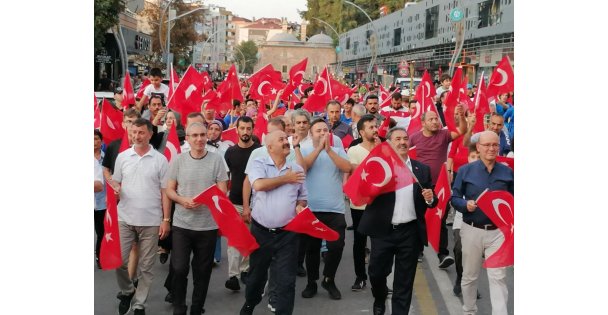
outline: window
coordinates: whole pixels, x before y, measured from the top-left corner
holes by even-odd
[[[283,73],[287,73],[287,65],[282,65],[282,71]]]
[[[425,39],[428,39],[433,38],[437,36],[438,25],[439,9],[437,5],[426,10],[426,20],[425,35]]]
[[[367,30],[366,33],[366,45],[369,45],[370,41],[371,33],[372,35],[372,30]]]
[[[500,4],[499,0],[489,0],[479,3],[478,8],[478,13],[479,19],[478,28],[482,28],[499,24],[501,15],[500,10]]]
[[[394,28],[393,42],[393,46],[397,46],[401,44],[401,28],[396,28],[395,30]]]
[[[357,41],[356,40],[353,44],[353,55],[357,55],[358,46],[359,42]]]
[[[346,50],[349,50],[350,48],[350,38],[347,38],[346,41]]]

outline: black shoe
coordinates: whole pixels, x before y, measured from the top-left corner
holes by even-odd
[[[235,291],[241,290],[240,289],[239,281],[236,276],[232,276],[225,282],[225,288]]]
[[[422,252],[421,251],[418,257],[418,262],[423,262],[423,258],[424,256]]]
[[[455,262],[454,258],[448,255],[441,257],[440,260],[439,267],[440,269],[444,269],[450,266]]]
[[[317,293],[317,286],[316,281],[309,281],[307,285],[301,294],[303,298],[310,298],[314,297]]]
[[[325,278],[325,280],[321,282],[321,286],[329,292],[330,298],[336,300],[340,300],[341,298],[341,294],[340,292],[335,285],[335,282],[332,280],[327,279],[329,278]]]
[[[143,309],[134,309],[134,315],[145,315],[145,310]]]
[[[169,291],[165,297],[165,302],[172,304],[174,300],[173,294],[170,292]]]
[[[373,315],[384,315],[385,311],[385,305],[378,305],[374,304],[373,309]]]
[[[366,287],[366,280],[362,279],[357,277],[355,281],[355,282],[351,288],[351,290],[356,292],[360,291],[364,288]]]
[[[345,229],[348,230],[354,230],[354,227],[352,225],[350,226],[349,226]]]
[[[205,309],[199,305],[192,305],[191,308],[190,315],[200,315],[205,313]]]
[[[241,309],[239,314],[242,315],[252,315],[253,313],[254,306],[249,305],[245,303]]]
[[[246,285],[247,278],[248,276],[248,272],[241,272],[240,277],[241,282],[245,285]]]
[[[302,277],[306,277],[307,273],[305,267],[304,269],[303,265],[299,265],[297,269],[297,276]]]
[[[118,308],[118,311],[119,315],[123,315],[129,312],[131,308],[131,302],[135,292],[132,293],[128,295],[125,295],[121,294],[117,296],[120,301]]]
[[[169,255],[168,253],[161,253],[159,259],[161,264],[165,264],[168,259]]]
[[[462,292],[461,285],[458,283],[456,283],[453,288],[453,292],[455,296],[460,297]]]

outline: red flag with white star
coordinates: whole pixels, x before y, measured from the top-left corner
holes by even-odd
[[[310,112],[323,112],[327,103],[331,98],[332,93],[331,88],[329,72],[326,66],[323,71],[322,71],[314,85],[313,91],[311,91],[308,98],[306,102],[302,108]]]
[[[127,71],[125,75],[123,87],[123,98],[122,105],[125,109],[135,105],[135,96],[132,84],[131,85],[131,80],[129,71]]]
[[[139,99],[141,99],[143,97],[143,93],[146,87],[151,84],[151,81],[147,78],[142,84],[137,92],[135,97]]]
[[[324,223],[320,222],[310,209],[306,207],[291,220],[283,229],[285,230],[308,235],[316,238],[323,239],[329,241],[335,241],[339,238],[339,234],[334,230],[325,225]]]
[[[239,139],[236,126],[234,127],[226,130],[222,132],[221,138],[223,142],[229,144],[227,145],[232,146],[238,143]]]
[[[370,203],[376,197],[381,194],[398,190],[415,182],[413,175],[402,159],[386,141],[381,144],[376,146],[353,172],[343,187],[343,191],[351,200],[353,204],[358,206]]]
[[[100,254],[100,265],[103,270],[109,270],[119,268],[122,264],[122,260],[121,251],[119,230],[117,210],[117,203],[116,196],[112,187],[106,181],[106,188],[107,208],[104,219],[104,235],[101,243]]]
[[[504,56],[497,66],[494,70],[490,78],[487,89],[487,95],[490,101],[497,98],[497,96],[501,94],[510,92],[514,90],[514,74],[513,69],[511,65],[507,56]]]
[[[108,100],[104,98],[102,102],[100,130],[103,136],[103,141],[107,146],[113,141],[122,137],[124,130],[122,126],[123,115],[121,111],[114,108],[114,107]]]
[[[228,246],[234,247],[244,256],[248,256],[259,247],[255,239],[251,234],[240,215],[232,203],[227,197],[225,193],[220,190],[216,184],[208,188],[195,197],[194,201],[198,203],[204,204],[209,208],[212,215],[219,228],[222,235],[228,239]]]
[[[451,190],[446,165],[444,162],[440,171],[438,180],[434,190],[438,200],[437,206],[426,210],[425,217],[428,242],[435,251],[439,253],[440,234],[442,218],[446,215],[448,202],[451,197]]]
[[[164,154],[168,161],[169,163],[174,158],[180,153],[181,153],[181,149],[176,129],[176,125],[177,124],[173,123],[169,131],[165,148],[164,153]]]
[[[506,191],[489,191],[487,188],[478,198],[476,202],[478,206],[483,212],[498,228],[503,233],[505,238],[503,243],[495,252],[485,259],[483,266],[485,268],[497,268],[510,266],[514,264],[514,200],[513,195]]]

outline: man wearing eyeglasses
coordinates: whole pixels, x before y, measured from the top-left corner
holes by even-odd
[[[463,214],[463,223],[460,232],[462,251],[462,258],[463,272],[461,284],[463,299],[463,308],[464,314],[477,314],[477,282],[484,257],[489,257],[504,243],[504,236],[484,213],[478,207],[475,201],[485,189],[493,190],[503,190],[513,194],[514,190],[514,182],[513,171],[508,167],[500,163],[496,163],[499,149],[499,137],[494,131],[485,131],[480,133],[478,142],[476,146],[479,153],[479,160],[460,167],[452,188],[451,203],[455,209]],[[492,315],[507,315],[508,289],[506,279],[506,267],[499,268],[487,268],[492,309]]]
[[[491,131],[498,135],[500,140],[499,145],[498,156],[507,156],[512,150],[511,141],[510,137],[507,132],[503,131],[504,123],[504,117],[501,115],[494,112],[490,115],[488,120],[484,123],[486,131]],[[472,134],[472,131],[475,125],[476,121],[475,115],[470,115],[468,119],[469,121],[469,127],[466,132],[463,139],[463,144],[465,147],[472,143],[473,144],[478,143],[481,133]]]

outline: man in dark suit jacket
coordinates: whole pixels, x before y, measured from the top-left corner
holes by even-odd
[[[408,159],[409,139],[405,128],[396,127],[390,130],[387,135],[387,140],[404,160],[419,182],[389,193],[381,194],[368,204],[362,216],[358,229],[360,233],[370,236],[371,240],[371,251],[368,274],[374,298],[373,315],[382,315],[385,311],[385,301],[388,294],[388,288],[386,284],[386,277],[392,272],[393,256],[395,261],[395,268],[392,299],[392,314],[408,314],[410,306],[418,256],[427,242],[425,215],[426,209],[435,207],[438,201],[431,188],[431,175],[429,167],[417,161]]]

